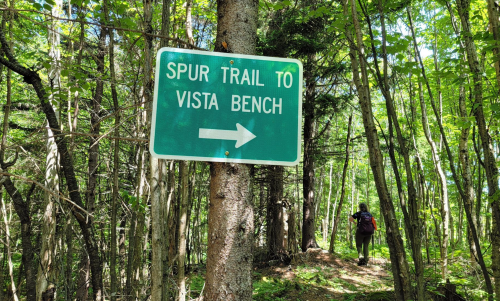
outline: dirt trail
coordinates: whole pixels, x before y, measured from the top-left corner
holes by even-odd
[[[283,285],[284,280],[287,287],[281,291],[261,298],[256,296],[255,300],[281,300],[302,301],[361,300],[363,295],[376,292],[381,297],[370,298],[370,300],[393,300],[392,294],[388,292],[393,289],[392,275],[388,274],[389,264],[386,259],[371,259],[367,266],[357,266],[357,259],[343,260],[321,249],[310,249],[306,252],[296,255],[289,265],[279,264],[268,266],[256,265],[257,281],[265,281],[269,279]]]

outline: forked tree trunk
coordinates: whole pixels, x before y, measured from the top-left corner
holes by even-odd
[[[409,151],[405,141],[401,127],[398,120],[398,116],[389,84],[389,78],[386,31],[384,10],[385,10],[386,1],[379,0],[378,5],[382,35],[382,51],[381,56],[383,60],[383,72],[381,72],[378,61],[379,56],[373,41],[373,35],[371,22],[368,15],[367,18],[369,25],[370,35],[372,38],[372,51],[375,63],[376,77],[385,99],[389,126],[389,153],[397,185],[399,198],[403,214],[407,237],[411,247],[413,260],[415,265],[415,277],[417,282],[416,291],[417,300],[423,301],[425,297],[424,268],[421,251],[421,224],[419,214],[419,204],[412,172]],[[408,206],[406,203],[406,197],[404,193],[400,174],[394,151],[393,134],[393,129],[396,129],[396,135],[399,147],[399,151],[403,158],[404,162],[404,170],[406,175]]]
[[[412,291],[408,264],[406,260],[406,254],[403,242],[397,222],[393,205],[385,179],[385,171],[383,163],[383,158],[380,147],[376,128],[373,119],[372,107],[369,88],[367,68],[365,64],[365,56],[361,28],[357,18],[356,2],[347,0],[343,2],[345,16],[352,19],[357,39],[353,39],[350,25],[346,24],[346,36],[350,44],[350,55],[354,81],[359,94],[359,101],[362,113],[363,123],[367,139],[370,162],[384,218],[386,231],[386,239],[389,247],[396,295],[396,300],[408,300],[412,298]],[[351,12],[351,16],[349,17],[348,4],[350,4]]]

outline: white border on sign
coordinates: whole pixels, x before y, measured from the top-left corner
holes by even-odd
[[[296,59],[272,57],[261,56],[229,53],[204,51],[184,49],[165,47],[160,49],[157,53],[155,80],[153,101],[152,120],[150,137],[149,150],[152,156],[159,159],[184,160],[231,163],[250,164],[278,165],[287,166],[295,166],[300,162],[301,150],[302,115],[302,100],[303,78],[303,66],[301,62]],[[295,161],[279,161],[257,160],[230,158],[208,157],[187,156],[173,155],[165,155],[154,153],[154,138],[156,126],[156,122],[157,102],[159,81],[157,75],[159,74],[160,64],[160,60],[161,54],[166,51],[184,53],[188,53],[209,56],[250,59],[264,61],[278,61],[292,63],[296,63],[299,67],[299,84],[298,115],[297,157]]]

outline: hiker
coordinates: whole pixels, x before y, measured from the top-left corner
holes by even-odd
[[[364,203],[359,203],[359,211],[349,217],[349,222],[354,222],[355,218],[357,221],[357,230],[355,236],[356,246],[358,253],[358,266],[367,265],[369,258],[369,246],[370,240],[375,230],[377,229],[375,220],[371,214],[368,211],[367,205]]]

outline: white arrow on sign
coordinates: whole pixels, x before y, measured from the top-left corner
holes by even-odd
[[[236,125],[237,131],[227,130],[208,129],[202,128],[199,129],[199,138],[206,139],[232,140],[236,140],[236,144],[235,147],[238,148],[250,141],[254,139],[256,136],[244,127],[238,123]]]

